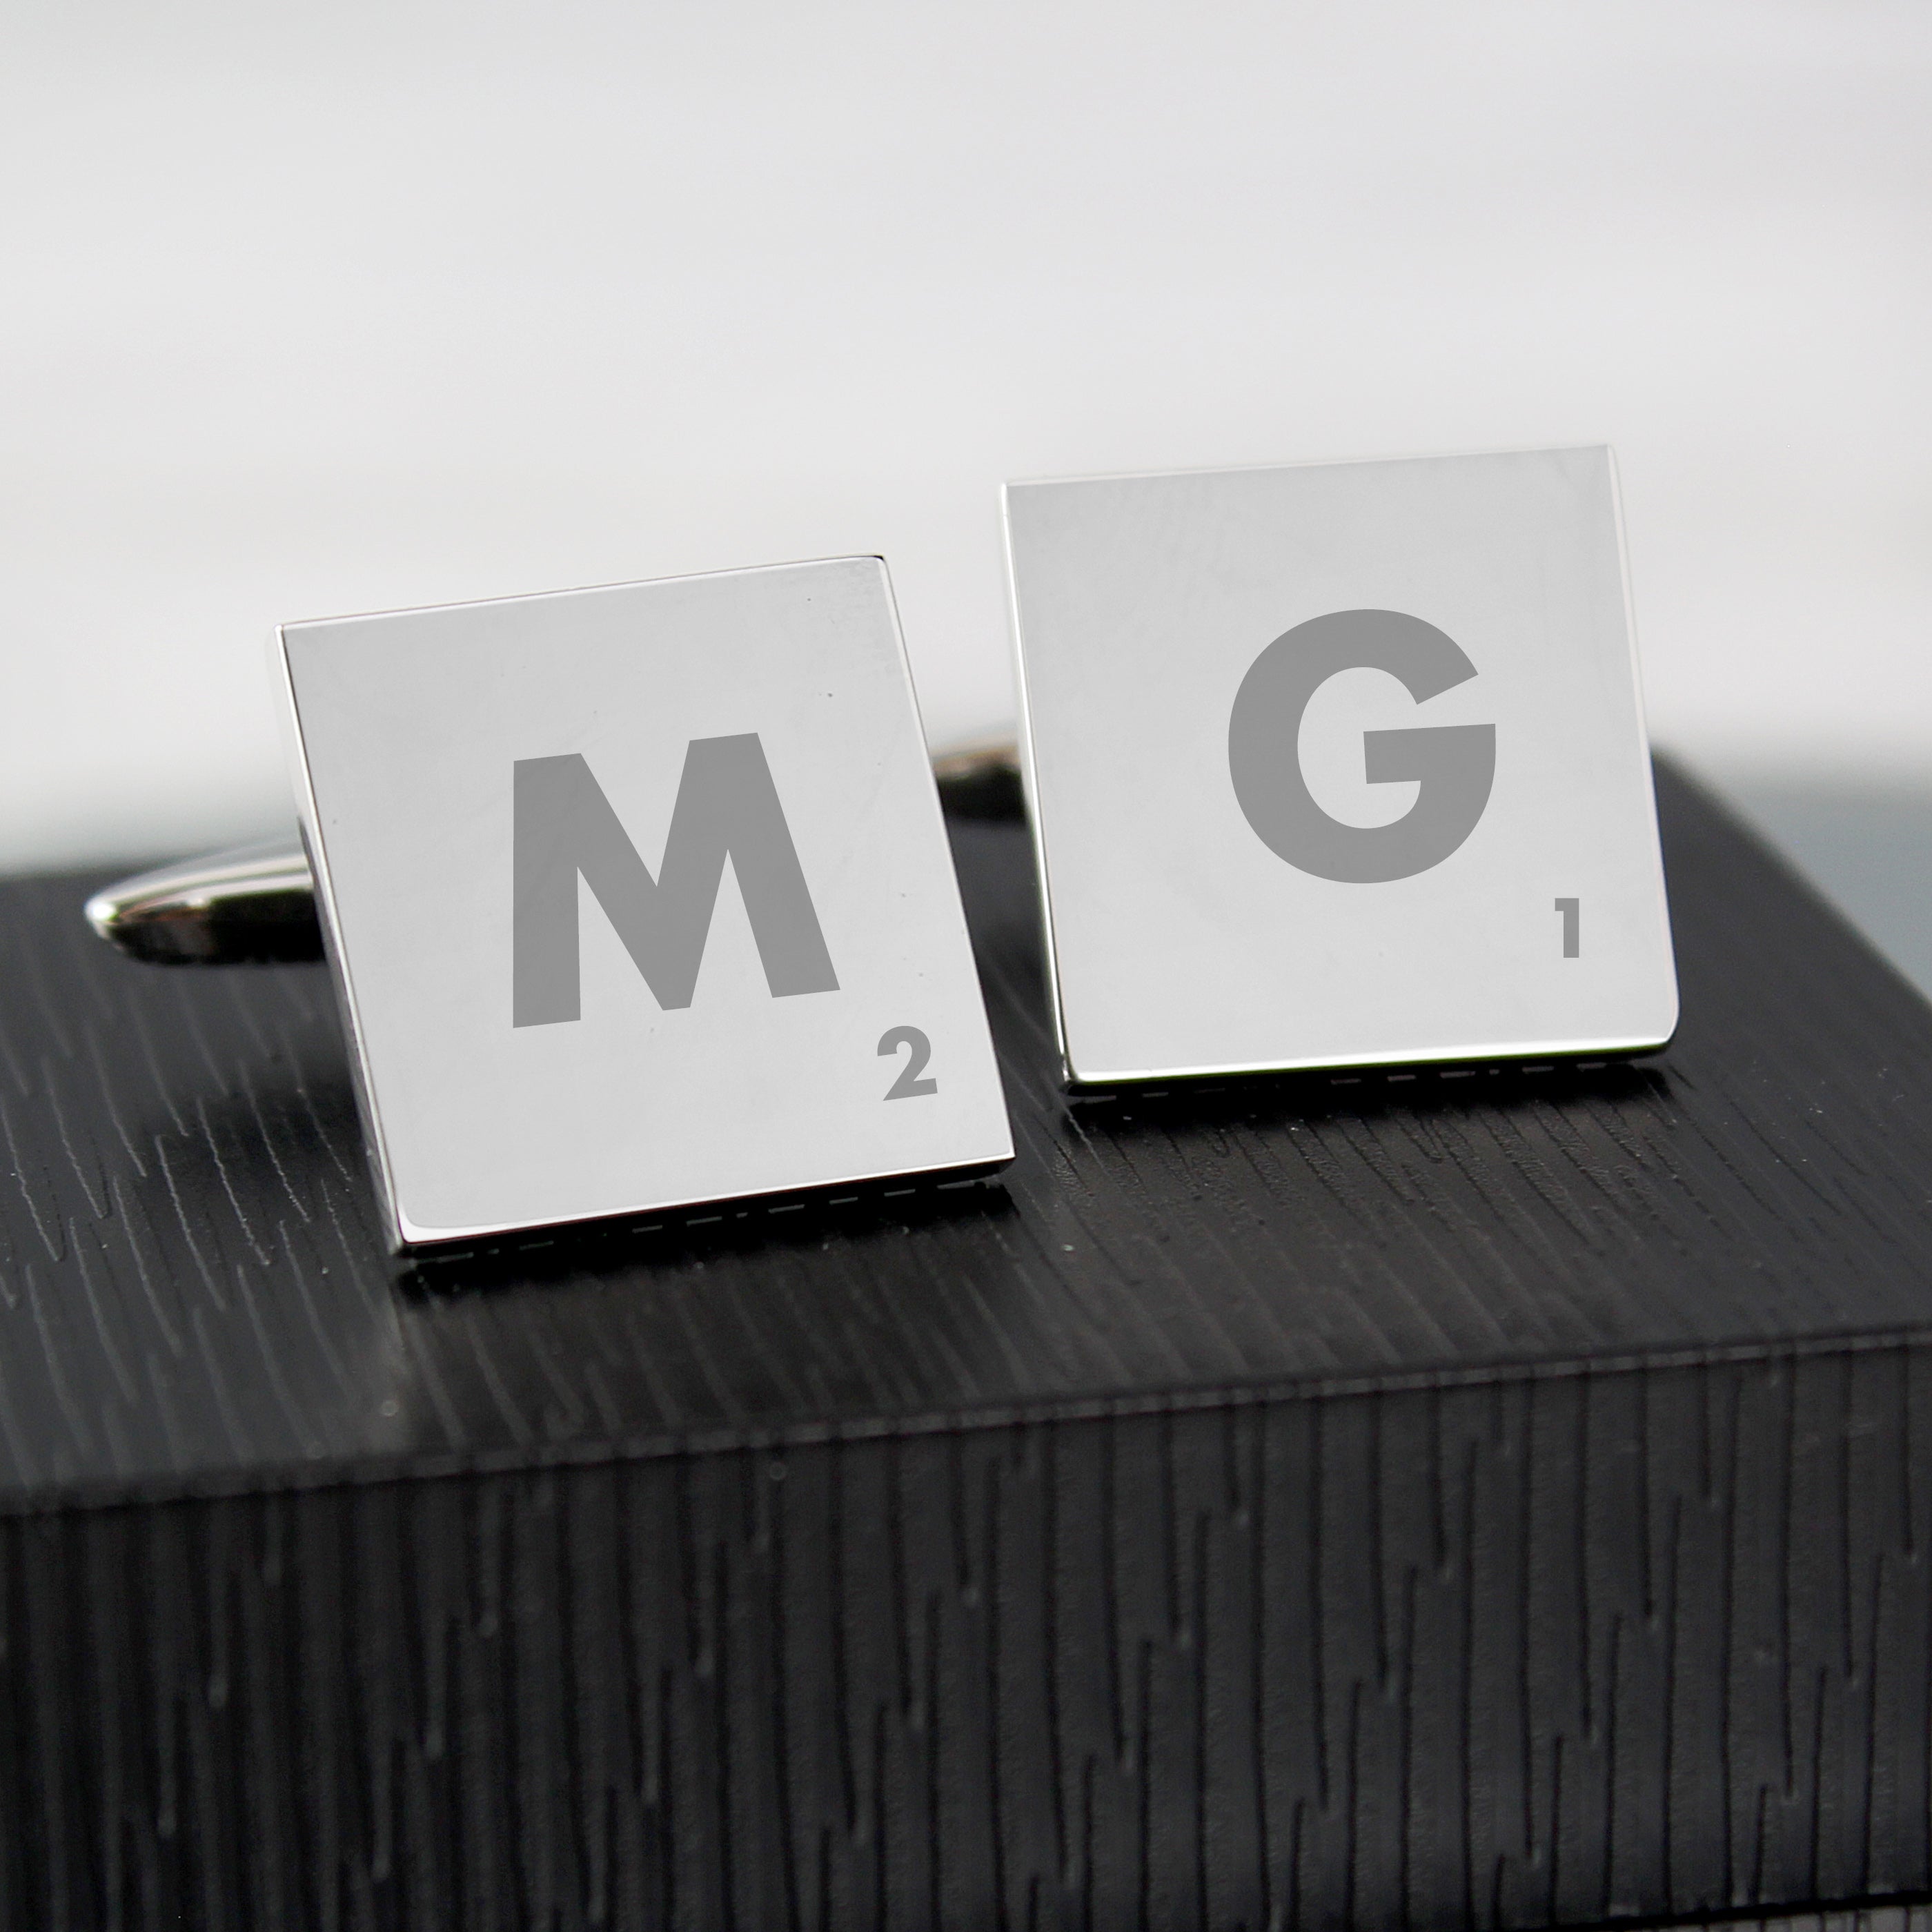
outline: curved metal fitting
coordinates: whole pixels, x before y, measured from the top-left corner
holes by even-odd
[[[130,957],[150,963],[171,964],[278,963],[320,958],[322,949],[310,863],[299,843],[274,840],[223,851],[154,870],[115,884],[88,898],[84,911],[93,930]]]

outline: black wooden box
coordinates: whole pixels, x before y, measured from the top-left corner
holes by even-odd
[[[1223,1083],[1069,1102],[1052,1078],[1029,859],[1017,825],[958,820],[954,837],[1022,1151],[1000,1181],[764,1203],[402,1269],[382,1254],[328,983],[318,968],[161,971],[122,962],[84,932],[76,879],[0,887],[0,1924],[25,1928],[1239,1928],[1543,1926],[1926,1892],[1932,1870],[1932,1010],[1709,800],[1666,771],[1660,781],[1685,1011],[1678,1041],[1654,1062]]]

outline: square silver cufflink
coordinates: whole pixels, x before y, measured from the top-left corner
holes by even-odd
[[[1663,1045],[1676,1027],[1677,994],[1611,454],[1592,448],[1016,484],[1005,495],[1022,698],[1022,748],[1046,899],[1053,1004],[1066,1076],[1082,1084],[1234,1072],[1641,1051]]]
[[[350,1034],[368,1142],[398,1247],[934,1169],[992,1167],[1012,1154],[1000,1084],[886,576],[878,559],[856,558],[287,626],[278,634],[300,812]]]

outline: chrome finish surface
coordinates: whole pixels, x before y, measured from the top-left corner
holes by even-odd
[[[134,959],[164,964],[219,964],[284,962],[320,958],[322,947],[309,862],[299,843],[274,839],[157,868],[113,884],[88,899],[85,916],[95,932]]]
[[[1048,914],[1049,963],[1064,1067],[1076,1084],[1271,1070],[1645,1051],[1665,1042],[1676,1023],[1676,989],[1610,452],[1602,448],[1017,484],[1006,495],[1022,679],[1022,742]]]
[[[1012,1138],[974,957],[884,565],[861,557],[284,626],[278,636],[298,807],[356,1066],[368,1142],[398,1248],[940,1170],[981,1171],[1012,1158]]]
[[[951,817],[992,820],[1018,820],[1024,817],[1025,808],[1018,746],[1015,740],[1003,739],[936,754],[932,763],[943,808]]]
[[[88,900],[85,914],[94,931],[133,958],[154,964],[206,965],[293,962],[322,957],[321,931],[314,908],[313,871],[298,839],[268,841],[183,861],[112,884]],[[950,816],[980,819],[1016,819],[1024,812],[1017,745],[1007,740],[953,750],[934,758],[933,770],[944,808]]]

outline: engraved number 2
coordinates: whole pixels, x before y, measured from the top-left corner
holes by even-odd
[[[890,1029],[879,1040],[877,1052],[880,1057],[894,1055],[902,1045],[908,1049],[907,1062],[884,1097],[888,1100],[931,1095],[938,1092],[936,1079],[920,1077],[931,1057],[931,1043],[926,1033],[914,1026],[902,1025]]]

